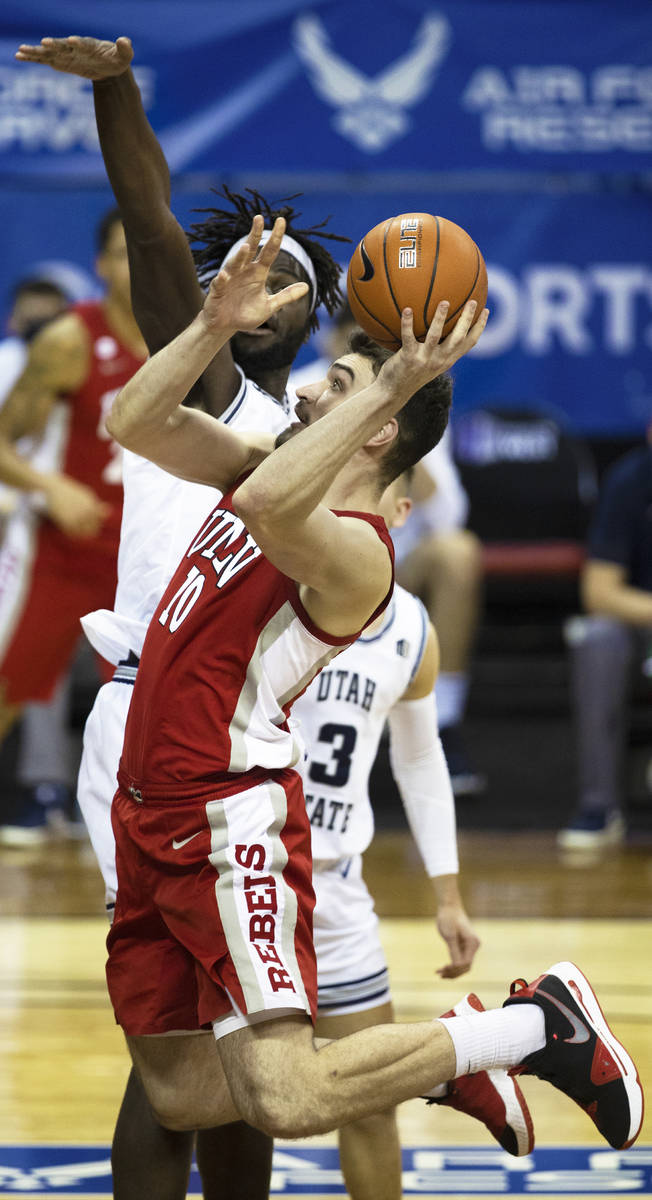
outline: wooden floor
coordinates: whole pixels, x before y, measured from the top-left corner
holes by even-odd
[[[643,845],[614,853],[607,861],[578,864],[558,859],[552,838],[542,835],[464,834],[460,837],[465,899],[483,942],[472,973],[462,982],[442,984],[434,971],[445,959],[431,917],[430,888],[407,835],[380,834],[368,856],[366,877],[377,898],[399,1019],[426,1019],[450,1006],[464,990],[474,989],[487,1007],[501,1004],[513,977],[531,978],[559,958],[576,960],[594,984],[612,1026],[637,1062],[643,1081],[652,1079],[652,847]],[[103,971],[106,925],[102,910],[102,889],[88,844],[53,843],[46,848],[24,851],[0,850],[0,1112],[0,1141],[4,1144],[51,1143],[108,1144],[127,1072],[127,1057],[106,996]],[[538,1146],[603,1145],[588,1118],[564,1096],[536,1080],[526,1079],[523,1085],[532,1106]],[[415,1100],[401,1108],[400,1123],[404,1145],[490,1145],[482,1127],[449,1110],[430,1110]],[[652,1145],[652,1118],[648,1115],[639,1145]],[[16,1190],[3,1191],[0,1177],[0,1197],[16,1195]],[[332,1139],[317,1139],[315,1144],[334,1144]]]

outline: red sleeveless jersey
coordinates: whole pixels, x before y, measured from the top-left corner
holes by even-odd
[[[71,310],[88,330],[90,354],[88,373],[80,388],[62,398],[67,410],[65,439],[58,467],[63,473],[88,486],[103,500],[111,505],[111,511],[97,537],[83,541],[85,549],[117,553],[122,509],[121,449],[106,431],[106,417],[116,395],[141,365],[145,358],[138,357],[118,339],[107,323],[101,301],[89,301],[74,305]],[[54,527],[50,535],[72,542],[78,550],[79,541],[68,538]]]
[[[303,756],[303,746],[289,717],[292,704],[321,669],[361,631],[339,639],[317,628],[300,602],[298,585],[267,560],[232,507],[233,489],[225,495],[197,533],[171,581],[153,617],[146,637],[127,722],[119,778],[122,785],[158,799],[204,796],[215,785],[232,781],[242,787],[271,772],[294,766]],[[393,565],[393,546],[383,518],[368,514],[340,512],[337,516],[353,516],[371,523],[386,546]],[[393,588],[393,580],[387,595],[368,623],[385,609]]]

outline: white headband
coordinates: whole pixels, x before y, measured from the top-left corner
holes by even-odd
[[[279,249],[285,251],[299,263],[307,274],[311,288],[311,304],[310,311],[312,312],[316,306],[317,290],[317,281],[314,266],[308,254],[298,242],[286,233],[282,239]],[[231,247],[223,260],[222,265],[223,267],[247,241],[247,237],[241,237]],[[265,229],[262,233],[259,245],[263,245],[270,239],[272,231]]]

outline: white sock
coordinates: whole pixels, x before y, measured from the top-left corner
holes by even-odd
[[[463,719],[469,687],[469,676],[464,672],[440,672],[435,685],[435,694],[437,706],[439,729],[460,723]]]
[[[455,1077],[498,1068],[509,1069],[520,1064],[526,1056],[543,1048],[546,1043],[544,1014],[537,1004],[522,1003],[505,1008],[459,1016],[439,1018],[452,1039],[456,1055]]]

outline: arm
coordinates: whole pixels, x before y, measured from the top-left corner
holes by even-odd
[[[438,734],[433,688],[438,671],[439,649],[434,628],[430,625],[423,657],[411,685],[389,716],[391,765],[401,796],[412,833],[434,886],[437,915],[437,928],[448,947],[450,962],[437,972],[444,978],[453,978],[469,970],[480,943],[466,914],[459,891],[454,800],[448,770]]]
[[[76,390],[82,383],[88,371],[89,349],[86,332],[75,314],[67,314],[43,329],[31,343],[25,368],[9,394],[0,414],[0,479],[6,484],[20,490],[43,493],[48,515],[65,532],[74,536],[91,536],[97,532],[108,509],[89,488],[57,472],[42,472],[35,469],[15,448],[13,443],[25,435],[42,433],[54,403],[64,394]]]
[[[402,347],[386,362],[372,384],[346,400],[276,450],[235,493],[234,505],[264,553],[281,571],[303,584],[302,601],[317,624],[338,636],[360,627],[382,598],[389,583],[387,557],[381,542],[365,522],[337,518],[322,501],[338,474],[355,452],[373,440],[377,448],[391,441],[396,431],[395,415],[421,386],[446,371],[477,342],[486,323],[487,309],[471,329],[476,305],[472,302],[467,305],[450,335],[439,341],[449,306],[441,303],[424,341],[418,343],[413,334],[411,310],[404,310],[402,320]]]
[[[203,309],[186,330],[144,364],[119,393],[107,421],[107,430],[119,443],[181,477],[227,490],[243,472],[256,466],[273,447],[273,438],[240,438],[210,415],[182,406],[183,399],[212,358],[238,328],[255,328],[282,306],[305,294],[308,284],[296,283],[277,293],[268,295],[265,286],[268,271],[278,251],[286,223],[280,219],[259,256],[255,257],[263,227],[262,217],[255,218],[248,242],[212,282]]]
[[[19,60],[42,63],[60,71],[76,74],[93,81],[96,119],[105,166],[124,223],[130,266],[133,311],[150,353],[154,353],[180,333],[199,312],[205,299],[197,279],[193,257],[185,234],[170,209],[170,180],[167,162],[143,109],[140,93],[129,65],[134,55],[129,38],[119,38],[115,43],[91,38],[70,37],[62,39],[44,38],[40,46],[22,45],[16,55]],[[240,382],[228,344],[224,343],[217,363],[208,365],[201,384],[204,405],[218,417],[235,396]]]
[[[581,579],[581,590],[584,607],[589,613],[612,617],[629,625],[652,628],[652,594],[642,589],[631,586],[627,581],[626,569],[619,564],[591,559],[585,564]]]
[[[404,346],[383,367],[375,383],[300,433],[299,446],[296,438],[269,455],[236,493],[235,507],[270,562],[308,588],[301,596],[312,618],[337,637],[362,626],[389,588],[391,570],[387,551],[367,522],[337,518],[320,502],[340,469],[384,425],[391,431],[390,418],[423,383],[446,370],[477,341],[486,322],[486,312],[468,332],[476,305],[470,303],[445,341],[439,342],[448,306],[442,304],[423,344],[413,337],[411,311],[403,314]],[[118,396],[106,427],[117,441],[181,476],[227,489],[247,466],[255,466],[249,451],[204,414],[180,409],[179,405],[209,361],[236,329],[254,329],[282,306],[305,294],[307,284],[295,284],[269,295],[264,284],[283,237],[285,222],[279,218],[269,239],[258,254],[263,218],[257,215],[246,243],[212,282],[202,312],[182,334],[145,364]]]

